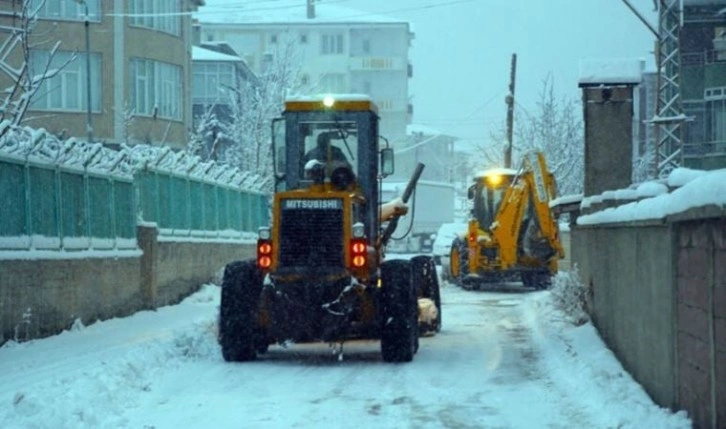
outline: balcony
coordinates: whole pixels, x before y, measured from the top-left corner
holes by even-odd
[[[406,59],[401,57],[351,57],[349,60],[349,71],[406,71],[408,68],[408,63]]]

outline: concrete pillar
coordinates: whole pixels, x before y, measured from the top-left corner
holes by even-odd
[[[138,244],[143,253],[141,260],[140,268],[141,292],[144,308],[149,309],[154,309],[157,301],[158,289],[157,269],[158,237],[158,228],[155,226],[141,225],[137,225],[137,236]]]
[[[585,173],[584,196],[599,195],[605,191],[626,188],[631,184],[633,157],[633,85],[581,84],[583,93],[585,136]]]

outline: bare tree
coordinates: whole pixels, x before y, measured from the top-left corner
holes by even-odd
[[[0,12],[0,16],[12,24],[0,27],[0,33],[9,34],[0,45],[0,73],[7,77],[2,81],[9,81],[11,86],[4,88],[0,102],[0,122],[8,121],[13,125],[18,125],[22,122],[29,107],[34,97],[45,80],[53,78],[60,70],[75,59],[74,54],[58,67],[51,68],[52,61],[60,45],[59,41],[54,43],[49,51],[46,63],[34,70],[30,52],[37,46],[30,40],[38,21],[38,13],[45,4],[45,0],[35,1],[23,1],[12,4],[18,6],[18,10]]]
[[[246,86],[232,96],[231,112],[232,122],[222,129],[223,137],[233,142],[220,155],[219,160],[235,166],[244,172],[249,172],[257,175],[265,181],[265,189],[271,189],[273,185],[273,174],[271,138],[271,120],[281,114],[285,97],[296,92],[300,87],[300,62],[296,45],[292,41],[283,43],[276,55],[271,56],[257,82],[248,82]]]
[[[514,128],[513,163],[516,166],[523,155],[533,151],[542,151],[545,155],[550,170],[554,175],[558,184],[558,194],[563,195],[582,193],[584,181],[584,126],[581,118],[583,110],[578,99],[559,98],[555,95],[552,77],[548,76],[543,82],[543,87],[538,100],[536,111],[530,113],[518,105]],[[482,150],[489,165],[501,165],[506,143],[505,132],[502,130],[492,134],[493,144]]]

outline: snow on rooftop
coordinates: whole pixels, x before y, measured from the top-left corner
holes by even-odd
[[[211,50],[203,48],[196,46],[192,46],[192,61],[216,61],[223,62],[227,61],[232,62],[237,62],[244,61],[239,57],[221,53]]]
[[[645,61],[642,59],[623,58],[621,59],[597,59],[581,60],[579,67],[579,85],[606,84],[639,84],[642,79],[642,74],[645,67]]]
[[[411,135],[415,133],[418,133],[429,136],[434,136],[442,134],[440,131],[431,127],[419,124],[408,124],[406,130],[407,135]]]
[[[496,167],[498,168],[493,168],[485,170],[475,173],[474,178],[477,179],[489,176],[496,175],[509,175],[513,176],[517,174],[518,170],[509,168],[502,168]]]
[[[315,2],[315,18],[307,19],[307,6],[305,0],[278,0],[274,2],[245,4],[237,0],[207,0],[205,5],[192,15],[202,23],[225,24],[319,24],[342,23],[392,23],[407,24],[407,21],[381,15],[369,13],[324,2]]]
[[[581,225],[660,219],[670,215],[684,212],[692,208],[714,205],[726,208],[726,169],[698,173],[687,169],[675,169],[669,177],[669,183],[683,183],[682,186],[670,193],[661,193],[653,197],[597,212],[579,217],[577,223]],[[657,184],[662,192],[666,189],[665,185]],[[636,191],[641,195],[644,191],[639,187]]]
[[[359,94],[355,93],[343,94],[334,94],[324,94],[302,95],[293,95],[286,97],[285,102],[321,102],[325,99],[323,98],[332,96],[336,101],[371,101],[371,97],[367,94]]]

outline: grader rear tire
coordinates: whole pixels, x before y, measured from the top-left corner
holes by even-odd
[[[256,266],[256,261],[239,261],[228,264],[225,269],[222,285],[219,324],[219,341],[225,361],[247,361],[254,360],[257,355],[257,351],[262,349],[260,344],[258,320],[260,295],[262,288],[262,276]]]
[[[385,261],[381,266],[381,279],[382,283],[381,296],[381,302],[383,313],[381,332],[381,349],[382,357],[385,362],[408,362],[412,360],[418,346],[418,326],[417,319],[418,307],[415,287],[412,281],[410,261],[402,260]]]

